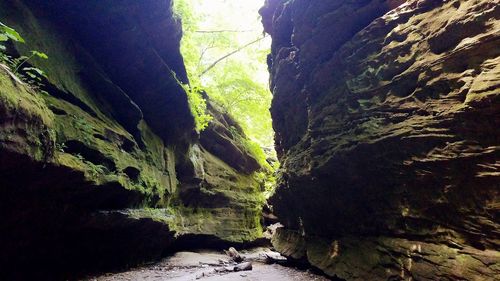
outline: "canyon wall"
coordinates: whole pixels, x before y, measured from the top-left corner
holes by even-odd
[[[0,1],[0,21],[16,29],[25,39],[26,43],[8,43],[6,53],[15,58],[35,50],[47,53],[48,59],[32,58],[24,66],[38,67],[47,74],[39,86],[22,82],[12,69],[0,63],[0,259],[2,280],[41,279],[53,280],[70,278],[95,271],[103,271],[128,266],[158,258],[174,248],[180,238],[199,234],[229,242],[242,243],[252,241],[261,236],[260,214],[264,199],[261,193],[260,164],[244,145],[245,136],[238,124],[211,103],[209,109],[214,118],[207,129],[200,134],[195,131],[195,124],[182,83],[188,83],[179,44],[182,33],[180,21],[173,15],[170,0],[153,1],[25,1]]]
[[[279,185],[271,200],[276,214],[284,225],[273,238],[273,243],[278,250],[293,258],[306,260],[329,275],[344,280],[499,280],[500,264],[500,2],[488,0],[463,1],[385,0],[325,1],[321,0],[268,0],[260,11],[266,31],[273,37],[272,52],[268,58],[273,96],[272,113],[278,155],[282,164]]]

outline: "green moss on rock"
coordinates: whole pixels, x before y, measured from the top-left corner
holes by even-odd
[[[176,213],[171,227],[181,234],[195,233],[200,234],[211,234],[228,241],[237,242],[247,242],[252,241],[262,236],[262,227],[260,222],[262,207],[265,200],[256,172],[248,175],[240,173],[236,169],[212,154],[199,145],[193,145],[188,153],[195,169],[196,184],[183,183],[179,189],[177,204],[175,206]]]
[[[253,157],[241,147],[240,139],[230,139],[225,148],[237,152],[235,162],[224,159],[223,154],[210,152],[195,135],[191,116],[183,117],[189,109],[181,86],[174,83],[165,61],[179,62],[178,58],[168,58],[169,47],[158,41],[155,48],[165,47],[161,58],[147,46],[148,54],[128,47],[135,60],[126,63],[126,67],[143,66],[144,58],[151,59],[158,68],[146,67],[148,72],[128,73],[131,69],[109,65],[110,61],[96,58],[81,35],[70,31],[70,27],[48,16],[48,10],[32,8],[38,4],[27,1],[2,1],[0,5],[0,19],[16,28],[26,40],[26,44],[12,46],[8,51],[22,55],[31,50],[39,50],[48,54],[49,60],[34,60],[29,63],[45,71],[48,78],[37,92],[17,79],[6,67],[0,66],[0,175],[0,209],[8,214],[0,224],[12,238],[7,248],[0,255],[0,262],[13,269],[27,263],[32,264],[42,256],[51,265],[75,261],[83,270],[113,264],[115,252],[119,252],[120,265],[157,257],[169,247],[174,235],[193,234],[213,235],[231,242],[249,242],[261,237],[262,231],[260,220],[264,200],[260,167]],[[131,42],[141,41],[145,35],[124,30],[124,35],[133,37]],[[28,236],[20,243],[16,236],[41,232],[40,236]],[[132,89],[137,84],[149,91],[146,99],[142,90]],[[160,10],[161,24],[168,10]],[[218,127],[229,131],[226,120]],[[33,254],[28,257],[18,254],[30,250]],[[56,272],[73,269],[62,265]],[[48,268],[40,264],[34,272]],[[127,9],[120,6],[119,13],[127,13]],[[116,73],[117,68],[127,73]],[[107,43],[116,44],[114,39]]]
[[[41,97],[27,85],[21,81],[5,66],[0,64],[0,116],[2,117],[0,123],[0,148],[8,150],[12,152],[28,155],[37,161],[52,161],[54,150],[55,136],[53,127],[54,125],[54,117],[51,111],[47,107]]]

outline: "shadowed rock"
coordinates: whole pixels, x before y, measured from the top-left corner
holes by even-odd
[[[283,171],[277,192],[272,199],[275,212],[285,226],[274,241],[277,249],[295,258],[306,258],[314,265],[330,275],[349,280],[391,280],[395,278],[429,280],[438,278],[459,279],[493,279],[498,275],[499,251],[499,203],[500,116],[498,67],[500,59],[498,24],[500,20],[500,6],[490,1],[295,1],[268,1],[262,12],[265,28],[274,38],[269,68],[272,76],[271,88],[274,96],[271,112],[276,133],[276,144]]]

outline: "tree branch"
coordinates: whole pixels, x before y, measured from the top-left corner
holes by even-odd
[[[267,33],[266,35],[246,44],[231,52],[223,56],[215,61],[204,70],[199,76],[200,77],[207,73],[209,71],[213,68],[220,62],[235,54],[248,47],[262,40],[267,37]]]
[[[198,68],[201,67],[201,64],[204,56],[207,51],[213,48],[215,48],[214,44],[215,44],[214,40],[212,38],[212,40],[209,45],[210,46],[208,46],[204,48],[203,49],[200,55],[198,62]]]

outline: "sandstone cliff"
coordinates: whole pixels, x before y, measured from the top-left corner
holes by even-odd
[[[0,262],[0,280],[33,278],[55,280],[86,273],[131,265],[157,258],[170,250],[180,234],[203,234],[227,241],[240,243],[252,241],[261,236],[260,213],[264,199],[261,193],[261,183],[256,175],[261,167],[241,141],[245,136],[238,125],[214,106],[210,108],[214,120],[200,136],[196,133],[186,94],[180,83],[188,82],[178,44],[182,34],[179,20],[172,13],[170,0],[154,1],[17,1],[0,1],[0,21],[15,28],[26,40],[26,44],[11,44],[6,52],[15,57],[35,49],[47,53],[49,60],[33,59],[28,63],[45,71],[47,76],[42,86],[33,88],[17,78],[9,68],[0,64]]]
[[[297,259],[305,259],[329,275],[345,280],[499,280],[500,268],[500,78],[500,2],[496,0],[460,1],[415,1],[355,0],[351,1],[295,0],[287,1],[268,0],[261,12],[266,30],[273,38],[272,52],[269,59],[273,95],[272,115],[282,173],[280,183],[272,201],[276,213],[285,226],[274,238],[274,245],[281,251]]]

